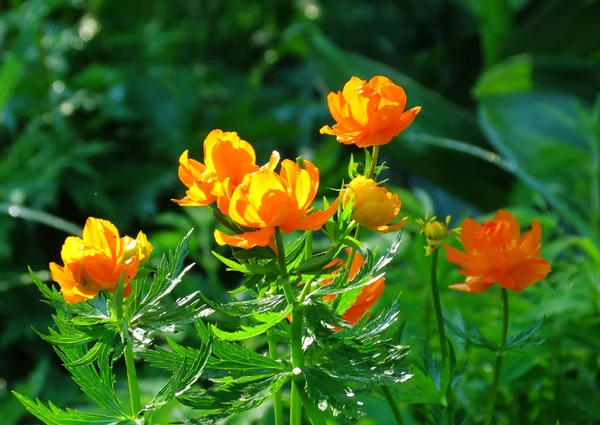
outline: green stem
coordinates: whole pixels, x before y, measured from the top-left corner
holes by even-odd
[[[133,417],[137,418],[139,413],[141,410],[141,404],[136,370],[132,346],[132,342],[129,337],[129,335],[126,335],[125,344],[125,354],[124,352],[129,390],[131,404]]]
[[[499,348],[496,355],[496,362],[492,386],[488,402],[485,424],[488,425],[492,424],[492,421],[494,414],[496,400],[497,390],[501,373],[502,362],[504,354],[504,348],[506,344],[508,328],[509,311],[507,290],[502,287],[503,313],[503,321],[501,346]]]
[[[442,307],[438,288],[437,275],[437,268],[439,252],[439,248],[432,252],[431,275],[431,285],[432,295],[436,317],[441,351],[442,357],[442,361],[444,368],[449,367],[448,356],[448,347],[445,330]],[[452,370],[450,374],[451,377],[446,396],[446,423],[450,425],[454,425],[454,416],[452,390],[451,386],[452,376]]]
[[[369,179],[373,178],[375,170],[375,168],[377,164],[380,147],[379,145],[375,145],[374,147],[373,145],[373,152],[369,169],[366,175],[364,176],[368,179]]]
[[[277,391],[273,396],[274,400],[274,409],[275,425],[284,425],[281,392]],[[269,357],[277,362],[278,356],[277,344],[274,329],[272,328],[267,331],[269,351]]]
[[[283,288],[288,304],[293,306],[291,324],[291,350],[293,371],[299,375],[303,373],[304,361],[302,346],[302,335],[303,313],[302,305],[298,301],[290,285],[285,257],[285,249],[283,241],[283,235],[281,229],[277,227],[275,235],[275,240],[278,251],[278,257],[280,269],[280,275]],[[293,381],[291,393],[290,425],[301,425],[302,419],[302,402],[300,397],[299,386],[304,380]]]
[[[391,392],[391,391],[387,385],[381,385],[381,388],[391,409],[394,416],[397,424],[399,425],[403,425],[403,420],[400,412]]]
[[[440,342],[442,356],[442,360],[445,366],[448,356],[448,350],[443,315],[437,280],[437,269],[439,250],[437,249],[432,252],[431,275],[431,286],[432,294],[436,316],[438,331]]]

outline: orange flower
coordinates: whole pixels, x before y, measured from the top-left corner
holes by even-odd
[[[370,308],[374,305],[381,295],[385,286],[385,278],[382,277],[364,287],[352,306],[344,312],[343,319],[354,326],[367,311]],[[349,273],[349,280],[353,279],[365,262],[361,254],[356,251]],[[339,273],[346,263],[339,259],[335,259],[324,268],[328,268],[339,265],[335,273]],[[336,295],[328,295],[323,298],[327,301],[335,299]],[[324,281],[323,285],[329,284],[334,280],[331,278]],[[349,254],[350,250],[348,249],[345,251]]]
[[[234,132],[224,132],[218,129],[212,131],[204,141],[204,151],[205,165],[193,159],[189,159],[187,150],[183,152],[179,159],[180,166],[178,172],[179,179],[188,189],[183,200],[172,200],[182,206],[205,206],[217,201],[217,206],[223,213],[227,214],[231,193],[243,180],[247,174],[258,171],[260,167],[256,163],[256,158],[254,149],[248,142],[243,140]],[[272,170],[277,165],[279,158],[277,152],[273,152],[270,162],[265,166]]]
[[[499,210],[493,219],[481,224],[467,217],[462,226],[461,240],[466,252],[445,245],[447,252],[447,260],[464,268],[459,272],[467,277],[464,283],[453,285],[450,288],[467,292],[479,293],[488,289],[494,282],[507,289],[521,291],[527,287],[544,279],[551,270],[550,264],[540,256],[541,229],[539,223],[534,218],[531,231],[521,236],[519,224],[513,215],[506,211]]]
[[[309,161],[304,161],[305,170],[291,160],[284,160],[281,165],[281,170],[279,174],[265,168],[246,176],[243,183],[236,188],[231,196],[230,204],[228,213],[229,217],[242,226],[258,230],[235,235],[228,235],[216,229],[215,238],[219,245],[230,245],[246,249],[258,246],[267,246],[271,241],[277,227],[281,228],[284,232],[289,233],[295,230],[318,230],[335,213],[337,206],[337,200],[326,210],[309,213],[312,209],[311,205],[316,195],[319,183],[319,170]]]
[[[401,202],[399,196],[392,194],[384,188],[377,186],[376,182],[361,175],[359,175],[348,184],[347,188],[341,191],[340,196],[344,208],[349,202],[354,201],[354,210],[352,218],[361,225],[372,230],[386,233],[392,231],[398,230],[403,227],[407,219],[406,217],[391,226],[389,223],[394,220],[399,213],[401,208]]]
[[[67,302],[71,304],[94,298],[101,290],[108,290],[112,292],[123,275],[125,287],[124,293],[127,297],[131,292],[131,286],[127,284],[136,276],[140,262],[146,261],[152,250],[152,246],[144,234],[140,232],[135,240],[127,236],[120,238],[117,228],[109,221],[90,217],[86,222],[83,232],[83,238],[75,237],[68,237],[62,247],[61,256],[64,263],[64,267],[53,262],[49,264],[53,280],[61,285],[61,292]]]
[[[342,92],[335,93],[331,92],[327,98],[328,105],[331,115],[337,123],[333,127],[325,126],[320,129],[321,134],[336,135],[338,142],[346,144],[354,144],[359,147],[364,148],[376,145],[383,145],[388,143],[411,124],[416,116],[421,110],[420,106],[404,111],[406,104],[406,94],[404,90],[386,77],[376,76],[367,82],[357,77],[352,77],[345,85]]]

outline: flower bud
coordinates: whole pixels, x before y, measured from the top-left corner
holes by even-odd
[[[403,227],[407,219],[406,217],[391,226],[390,224],[399,213],[401,208],[401,202],[398,195],[390,193],[387,189],[377,186],[377,183],[373,180],[360,175],[353,179],[348,185],[346,189],[342,190],[340,196],[342,204],[346,206],[349,202],[353,202],[354,211],[352,218],[361,225],[372,230],[385,233],[392,231],[398,230]]]

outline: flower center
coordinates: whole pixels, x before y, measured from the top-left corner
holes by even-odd
[[[478,250],[486,246],[490,246],[505,249],[513,245],[516,241],[513,240],[510,222],[503,220],[491,220],[485,222],[481,228],[476,233],[474,239],[474,246]]]

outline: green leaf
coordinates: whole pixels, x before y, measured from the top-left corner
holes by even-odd
[[[193,425],[202,425],[213,424],[234,414],[252,409],[268,400],[271,396],[271,389],[281,387],[289,378],[290,372],[283,374],[279,374],[254,380],[250,382],[228,382],[203,391],[193,393],[177,398],[181,403],[196,409],[206,410],[207,414],[199,417],[183,421],[182,424]]]
[[[265,332],[285,318],[292,312],[292,307],[290,304],[284,311],[277,313],[254,313],[253,318],[263,323],[255,326],[242,326],[242,329],[234,332],[228,332],[220,330],[214,325],[211,326],[212,330],[217,337],[227,341],[237,341],[257,336]]]
[[[521,350],[537,346],[543,343],[546,340],[544,339],[536,341],[526,344],[535,334],[539,329],[545,321],[545,316],[536,324],[530,328],[521,332],[513,337],[509,337],[504,347],[503,346],[503,351],[508,351],[513,349],[517,349]]]
[[[191,387],[201,376],[208,361],[211,354],[212,346],[212,340],[207,344],[205,344],[202,351],[190,361],[188,357],[184,357],[182,365],[178,368],[174,370],[172,375],[168,382],[162,387],[152,401],[146,405],[145,410],[149,411],[158,409],[168,403],[175,398],[185,394]]]
[[[526,92],[533,89],[533,69],[532,56],[524,54],[512,57],[500,63],[483,73],[473,89],[474,96],[478,99],[492,95],[504,95],[511,94],[515,92]]]
[[[473,346],[477,347],[486,348],[492,351],[497,352],[500,348],[498,344],[494,341],[488,339],[476,328],[474,326],[470,332],[456,325],[449,320],[445,319],[444,321],[447,327],[450,332],[458,337],[465,342]]]
[[[82,346],[63,346],[55,349],[76,382],[85,393],[101,407],[116,417],[128,417],[127,410],[122,402],[115,393],[114,388],[115,377],[112,372],[112,368],[109,363],[110,357],[109,353],[111,348],[109,345],[103,345],[97,359],[97,366],[90,363],[79,366],[72,366],[85,356],[87,349]]]
[[[405,384],[394,386],[392,388],[395,400],[400,403],[417,404],[442,404],[445,395],[440,392],[431,378],[431,377],[420,368],[416,366],[410,370],[410,377]]]
[[[600,17],[600,5],[599,1],[569,0],[555,0],[542,3],[532,13],[510,32],[504,53],[508,56],[524,52],[539,54],[559,56],[566,55],[573,57],[589,58],[596,53],[600,42],[600,36],[596,30]],[[563,36],[568,33],[568,37]]]
[[[239,317],[245,317],[253,315],[255,313],[263,313],[271,311],[281,311],[282,307],[286,305],[285,297],[282,295],[275,295],[263,298],[244,301],[236,301],[224,304],[215,302],[211,300],[206,296],[202,295],[203,300],[214,310],[230,316]]]
[[[481,13],[480,20],[482,35],[484,56],[486,67],[489,67],[498,61],[500,57],[506,41],[511,32],[512,16],[512,9],[509,0],[489,0],[481,3]]]
[[[212,341],[212,354],[207,361],[203,376],[209,379],[217,379],[225,377],[240,378],[247,376],[261,376],[284,372],[286,368],[282,364],[255,352],[242,345],[211,338],[213,333],[200,321],[196,321],[196,329],[204,345]],[[196,349],[182,346],[169,339],[169,345],[173,351],[168,351],[158,347],[153,350],[146,350],[140,355],[155,367],[173,371],[181,367],[186,359],[193,362],[196,358],[201,357],[202,353]]]
[[[59,409],[50,402],[48,408],[39,400],[34,401],[16,392],[12,392],[26,408],[31,413],[47,425],[136,425],[136,421],[125,416],[115,416],[92,413],[87,413],[68,408],[64,410]]]

